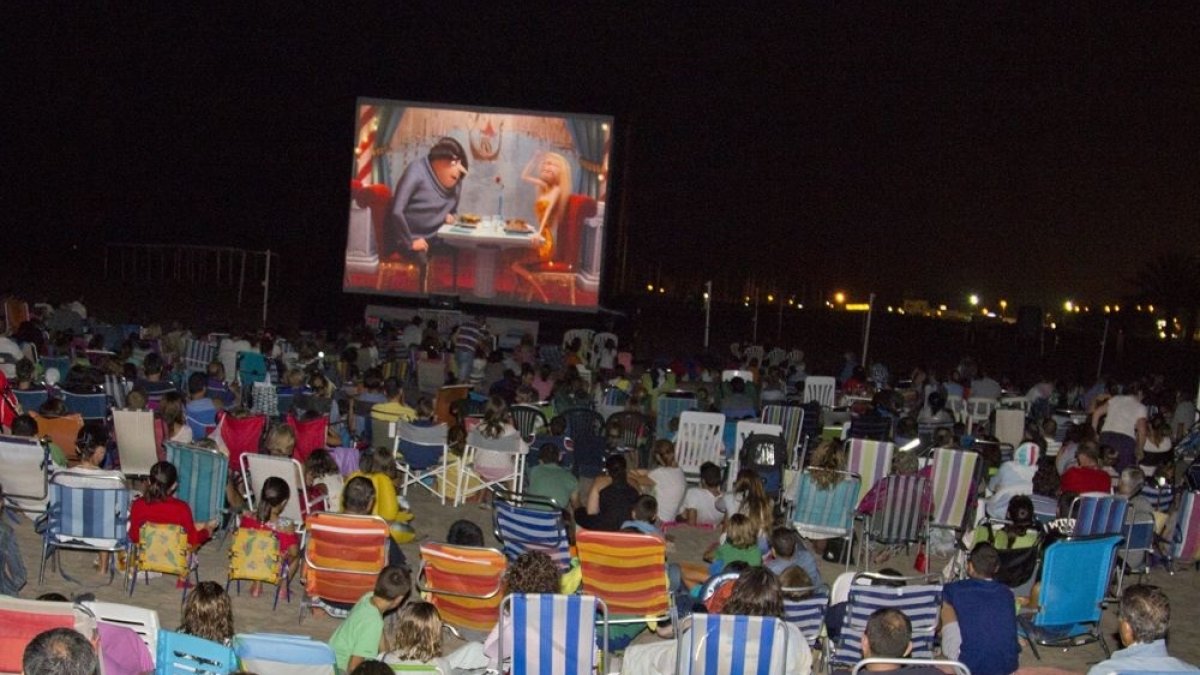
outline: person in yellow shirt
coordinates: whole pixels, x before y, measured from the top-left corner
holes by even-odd
[[[356,477],[361,476],[370,480],[375,489],[375,498],[372,513],[381,517],[389,523],[393,540],[399,544],[411,542],[415,537],[415,532],[409,523],[414,517],[412,513],[400,507],[395,481],[398,475],[392,451],[382,447],[364,450],[360,458],[360,469],[349,476],[351,480]]]
[[[384,384],[385,393],[387,401],[375,404],[371,409],[371,419],[386,422],[400,421],[405,422],[411,422],[416,419],[417,413],[413,408],[405,404],[403,388],[397,378],[392,377],[387,379]]]

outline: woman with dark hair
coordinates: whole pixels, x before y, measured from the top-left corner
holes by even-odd
[[[623,522],[629,519],[633,508],[640,495],[639,491],[629,482],[626,461],[622,455],[610,455],[605,459],[604,473],[594,480],[588,496],[586,506],[576,509],[575,520],[578,526],[588,529],[616,532],[620,530]]]
[[[721,609],[721,614],[730,615],[772,617],[777,619],[787,632],[787,651],[784,661],[786,669],[779,671],[788,675],[806,675],[812,671],[812,656],[806,640],[795,625],[783,620],[784,598],[778,578],[764,567],[752,567],[742,572],[734,583],[732,593]],[[675,672],[677,645],[673,639],[631,646],[626,650],[621,672],[628,675],[645,675]],[[682,624],[685,634],[691,627],[685,619]]]
[[[135,544],[139,542],[141,527],[147,523],[176,524],[181,526],[187,534],[189,545],[195,550],[211,538],[211,533],[219,524],[218,520],[201,523],[195,523],[190,505],[174,496],[178,485],[178,472],[171,462],[161,461],[152,466],[147,480],[145,494],[132,502],[130,514],[130,540]]]

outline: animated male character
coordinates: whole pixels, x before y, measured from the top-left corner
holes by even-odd
[[[451,137],[442,137],[435,143],[424,160],[413,162],[406,167],[396,186],[385,222],[381,246],[384,256],[390,257],[398,255],[419,263],[421,291],[428,292],[429,253],[437,232],[442,225],[454,222],[461,195],[462,180],[468,172],[468,159],[460,143]]]

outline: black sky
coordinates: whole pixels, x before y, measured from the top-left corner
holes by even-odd
[[[1065,3],[966,5],[961,9],[854,3],[763,9],[684,3],[510,3],[481,10],[476,3],[340,3],[318,11],[289,3],[226,7],[172,3],[4,8],[5,168],[2,192],[7,222],[46,237],[90,242],[142,239],[276,248],[322,283],[339,286],[355,96],[615,114],[619,143],[617,186],[625,192],[633,275],[737,277],[752,269],[803,286],[914,295],[954,302],[969,291],[1019,301],[1056,302],[1067,296],[1100,302],[1129,291],[1124,281],[1139,263],[1169,249],[1195,250],[1200,225],[1200,11],[1187,4],[1098,9]]]

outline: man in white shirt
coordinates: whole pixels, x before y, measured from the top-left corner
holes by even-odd
[[[1154,586],[1137,584],[1126,588],[1121,597],[1119,611],[1119,636],[1125,648],[1112,653],[1110,658],[1095,665],[1088,671],[1088,675],[1105,675],[1124,672],[1200,672],[1198,668],[1181,660],[1168,655],[1165,639],[1170,619],[1170,606],[1166,594]]]

